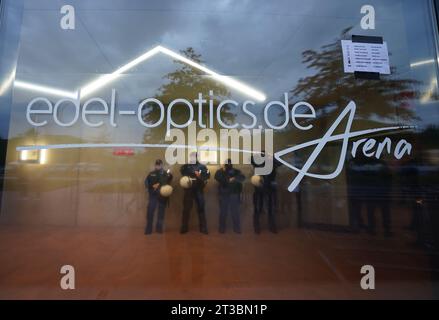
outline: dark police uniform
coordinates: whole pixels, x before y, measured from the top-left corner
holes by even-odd
[[[230,165],[227,166],[218,170],[215,175],[215,180],[219,183],[218,187],[220,212],[219,221],[219,232],[224,233],[226,229],[226,219],[229,212],[231,212],[234,232],[241,233],[240,218],[240,198],[242,191],[242,183],[245,179],[240,170],[234,168]],[[235,180],[230,181],[231,177]]]
[[[275,218],[275,212],[277,196],[276,173],[277,168],[282,164],[274,158],[273,160],[273,168],[270,174],[262,176],[263,180],[263,185],[260,187],[255,187],[253,195],[254,215],[254,219],[253,220],[255,233],[260,233],[260,216],[262,212],[265,202],[267,210],[268,218],[269,230],[274,233],[277,233],[277,228]],[[265,163],[260,164],[256,164],[252,156],[251,161],[254,168],[260,167],[264,167]]]
[[[361,213],[364,206],[366,206],[368,223],[367,231],[372,234],[376,233],[376,224],[375,213],[376,209],[380,209],[382,214],[382,222],[385,235],[390,236],[391,232],[390,202],[392,185],[392,175],[390,170],[385,161],[379,159],[362,156],[350,160],[347,167],[347,175],[350,217],[350,223],[353,231],[358,232],[364,225]]]
[[[147,225],[145,229],[145,234],[152,234],[154,213],[158,206],[158,216],[156,226],[156,232],[163,233],[163,224],[165,211],[165,207],[168,201],[168,199],[161,196],[160,193],[160,187],[170,183],[172,179],[172,175],[163,169],[151,171],[145,180],[145,187],[148,191],[149,195],[149,200],[147,210]],[[161,185],[155,190],[152,186],[157,183]]]
[[[200,232],[208,234],[207,225],[205,214],[205,203],[203,191],[208,179],[210,178],[210,173],[206,166],[202,164],[197,161],[195,164],[186,164],[181,167],[180,171],[182,176],[187,176],[192,179],[192,183],[191,188],[187,189],[184,191],[182,220],[181,233],[185,233],[188,231],[188,227],[190,215],[191,210],[194,202],[196,203],[199,220],[199,224]],[[197,177],[195,172],[200,171],[200,175],[201,176]]]

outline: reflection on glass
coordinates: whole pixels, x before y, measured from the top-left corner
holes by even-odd
[[[377,30],[362,30],[359,24],[362,1],[258,1],[254,2],[202,1],[79,1],[70,1],[77,9],[76,31],[66,32],[59,27],[59,4],[51,1],[26,1],[14,26],[17,45],[15,61],[3,60],[0,77],[0,93],[3,105],[10,106],[10,114],[0,108],[1,150],[5,149],[6,159],[0,170],[4,178],[0,216],[0,298],[12,292],[1,286],[10,269],[19,280],[25,272],[4,255],[16,255],[24,266],[31,258],[43,271],[49,265],[63,263],[67,249],[73,250],[75,262],[86,270],[102,268],[114,282],[114,298],[123,291],[133,297],[155,296],[186,297],[198,291],[213,298],[243,297],[246,293],[255,298],[329,297],[328,292],[351,298],[365,297],[358,289],[357,276],[362,265],[375,264],[385,282],[377,291],[377,298],[402,297],[435,297],[431,287],[437,285],[437,255],[431,253],[438,248],[439,124],[439,113],[435,42],[428,1],[370,1],[377,12]],[[393,143],[387,153],[386,135],[375,133],[366,137],[383,144],[382,157],[352,157],[352,145],[360,139],[351,139],[343,172],[334,180],[305,179],[290,193],[287,189],[296,173],[281,165],[278,169],[270,196],[271,206],[257,211],[262,230],[259,238],[254,235],[254,187],[251,182],[254,171],[252,165],[235,165],[245,177],[239,199],[241,211],[241,235],[211,233],[209,237],[199,238],[191,233],[184,237],[179,235],[184,192],[178,183],[181,177],[179,165],[170,166],[174,191],[166,209],[163,237],[144,240],[143,233],[148,199],[143,180],[153,170],[155,159],[165,159],[165,150],[116,146],[105,148],[17,150],[17,147],[74,144],[156,144],[165,141],[166,127],[144,128],[130,112],[136,111],[140,102],[150,97],[162,101],[166,112],[174,99],[196,100],[200,94],[211,101],[214,114],[222,100],[254,101],[253,111],[258,121],[262,120],[264,102],[282,99],[287,91],[289,111],[298,101],[307,101],[316,108],[316,119],[301,119],[301,126],[313,125],[311,130],[298,130],[293,124],[274,133],[274,151],[321,138],[348,103],[354,100],[357,106],[352,131],[401,125],[413,128],[391,133],[392,141],[407,140],[413,145],[413,152],[396,162]],[[36,97],[46,97],[53,106],[64,96],[75,100],[79,91],[81,104],[94,97],[114,102],[125,115],[116,114],[116,127],[107,121],[95,128],[85,125],[82,119],[67,127],[59,127],[49,115],[38,115],[37,121],[49,121],[45,126],[33,127],[26,120],[26,105]],[[392,74],[377,80],[361,80],[343,72],[340,41],[358,34],[384,37],[389,46]],[[207,223],[211,231],[219,228],[219,202],[217,181],[210,179],[204,190]],[[340,153],[340,142],[330,142],[309,172],[333,172]],[[222,109],[221,117],[227,124],[248,123],[248,116],[231,104]],[[311,147],[288,156],[288,162],[301,169],[313,151]],[[152,103],[145,106],[141,118],[147,123],[155,123],[160,117],[159,109]],[[66,104],[58,109],[60,121],[67,123],[74,117],[73,108]],[[189,117],[187,109],[175,108],[172,115],[175,122],[184,123]],[[277,235],[268,234],[269,210],[275,214]],[[12,46],[14,36],[8,28],[0,38],[5,47]],[[279,109],[273,108],[268,117],[275,124],[284,121]],[[91,295],[99,294],[103,284],[90,276]],[[209,113],[194,113],[194,122],[208,124]],[[201,160],[217,160],[216,152],[200,152]],[[49,254],[35,258],[37,244]],[[193,209],[190,229],[197,229],[198,223]],[[213,178],[220,165],[207,165]],[[308,289],[301,297],[297,294],[299,285]],[[41,290],[44,297],[52,295],[51,288]],[[89,107],[95,111],[102,107],[95,101]],[[91,115],[91,121],[103,121],[99,115]],[[343,290],[334,289],[341,283]]]

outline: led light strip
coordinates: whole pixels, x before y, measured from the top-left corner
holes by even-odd
[[[160,52],[159,46],[146,52],[118,69],[112,73],[104,75],[95,80],[88,84],[87,84],[80,89],[80,93],[81,97],[88,95],[91,93],[116,79],[119,75],[129,70],[140,63],[152,57]]]
[[[61,89],[39,85],[21,81],[19,80],[15,80],[14,82],[14,86],[18,88],[34,91],[51,94],[64,97],[75,99],[78,97],[78,93],[66,91]]]
[[[266,96],[262,93],[232,78],[227,76],[221,75],[191,60],[164,47],[159,46],[155,48],[158,48],[160,52],[172,57],[185,63],[210,75],[218,81],[232,88],[261,102],[266,100]]]
[[[2,95],[6,92],[9,87],[13,82],[15,77],[15,68],[0,86],[0,95]]]
[[[151,148],[162,148],[189,149],[193,149],[199,151],[217,151],[236,152],[248,154],[259,154],[261,151],[255,151],[236,148],[232,148],[209,146],[202,145],[202,146],[191,145],[171,144],[149,144],[127,143],[80,143],[78,144],[64,144],[42,145],[38,145],[20,146],[16,147],[16,151],[22,152],[22,158],[23,155],[27,156],[26,152],[31,151],[39,150],[62,149],[86,149],[93,148],[91,149],[104,148],[134,148],[138,149]]]
[[[162,53],[191,66],[211,76],[216,80],[258,101],[262,101],[266,100],[265,94],[249,86],[230,77],[219,74],[202,65],[187,58],[171,50],[161,46],[157,46],[148,51],[119,68],[110,74],[106,74],[91,82],[83,86],[79,91],[80,98],[86,96],[113,81],[120,75],[131,69],[135,66],[145,61],[159,53]],[[39,85],[16,80],[13,84],[19,88],[40,92],[47,93],[59,96],[72,98],[76,99],[78,96],[78,92],[71,92],[59,89]]]
[[[428,59],[430,60],[424,60],[412,63],[410,65],[411,68],[422,66],[427,64],[431,64],[435,62],[437,60],[433,59]]]

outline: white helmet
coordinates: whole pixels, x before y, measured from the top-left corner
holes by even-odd
[[[160,195],[164,197],[170,197],[172,195],[173,191],[173,187],[170,185],[163,185],[162,187],[161,185],[160,191]]]
[[[256,187],[262,187],[263,183],[263,177],[258,175],[253,175],[251,178],[251,183]]]
[[[192,182],[191,178],[187,176],[183,176],[180,180],[180,186],[185,189],[187,189],[191,188],[192,184]]]

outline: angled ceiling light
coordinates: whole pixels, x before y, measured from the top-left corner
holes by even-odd
[[[15,67],[14,69],[10,74],[4,81],[0,86],[0,95],[3,95],[8,89],[13,82],[15,77]]]
[[[425,93],[421,96],[420,102],[423,104],[425,104],[429,102],[434,102],[432,101],[431,101],[437,89],[437,79],[435,78],[433,78],[430,83],[429,87]]]
[[[423,65],[435,63],[434,62],[437,60],[433,59],[427,59],[429,60],[424,60],[412,63],[410,65],[411,68],[418,67]]]
[[[71,92],[60,89],[40,85],[17,80],[14,81],[14,86],[18,88],[26,89],[27,90],[45,93],[63,97],[67,97],[70,98],[75,99],[79,96],[77,92]]]
[[[217,73],[204,66],[185,57],[171,50],[161,46],[157,46],[146,52],[140,56],[129,62],[112,73],[107,75],[102,76],[81,88],[80,91],[81,97],[85,96],[98,89],[104,86],[115,79],[121,74],[129,70],[135,66],[159,53],[162,53],[202,71],[211,76],[218,81],[238,91],[259,101],[263,101],[267,98],[264,94],[254,89],[249,86],[234,79]]]
[[[137,57],[111,73],[101,76],[95,80],[85,85],[79,90],[80,94],[80,98],[86,96],[113,81],[120,75],[126,72],[134,67],[159,53],[164,54],[189,65],[211,76],[216,80],[258,101],[262,101],[266,100],[265,94],[249,86],[230,77],[222,75],[169,49],[161,46],[157,46]],[[21,88],[46,93],[73,98],[77,98],[78,96],[77,92],[70,92],[59,89],[39,85],[16,80],[14,83],[15,86]]]
[[[266,100],[266,96],[261,92],[254,89],[249,86],[234,79],[217,73],[211,70],[206,67],[199,64],[173,51],[161,46],[158,46],[159,50],[163,53],[174,58],[175,59],[183,62],[210,75],[215,79],[220,82],[240,92],[257,100],[262,102],[262,101]]]
[[[156,55],[159,51],[159,47],[156,47],[146,52],[140,56],[129,62],[115,71],[110,74],[104,75],[84,86],[80,89],[80,93],[81,97],[88,95],[98,89],[102,87],[116,79],[119,75],[127,71],[142,62]]]

